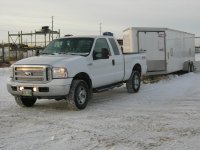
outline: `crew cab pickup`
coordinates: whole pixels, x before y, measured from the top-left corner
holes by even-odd
[[[43,51],[40,56],[26,58],[17,62],[10,67],[10,76],[7,82],[7,89],[15,98],[16,103],[21,106],[30,107],[34,105],[37,99],[50,99],[61,100],[66,99],[70,108],[78,110],[84,109],[87,105],[88,101],[92,98],[93,92],[99,92],[123,85],[123,83],[126,83],[127,91],[130,93],[138,92],[140,88],[140,80],[142,75],[146,73],[147,68],[145,54],[138,53],[132,54],[123,54],[117,40],[112,36],[70,36],[53,40]]]

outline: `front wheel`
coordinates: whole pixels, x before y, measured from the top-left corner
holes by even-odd
[[[127,92],[130,93],[134,93],[138,92],[140,88],[140,84],[141,80],[140,77],[140,73],[137,71],[133,71],[129,79],[126,83]]]
[[[15,100],[18,105],[22,107],[32,107],[35,103],[37,99],[33,97],[27,97],[15,96]]]
[[[73,80],[72,83],[68,97],[68,105],[70,108],[71,109],[77,110],[81,110],[85,108],[86,107],[88,102],[91,97],[91,94],[88,86],[86,82],[82,80]]]

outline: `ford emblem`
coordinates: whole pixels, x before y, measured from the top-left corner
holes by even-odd
[[[24,74],[27,76],[31,76],[33,74],[30,72],[25,72]]]

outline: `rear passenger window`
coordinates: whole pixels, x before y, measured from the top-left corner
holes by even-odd
[[[120,53],[117,45],[114,39],[113,38],[109,38],[109,40],[115,55],[119,55]]]

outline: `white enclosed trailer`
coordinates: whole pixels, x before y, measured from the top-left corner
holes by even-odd
[[[195,51],[195,41],[194,39],[195,35],[193,34],[166,28],[159,28],[139,27],[131,27],[123,31],[123,53],[146,53],[147,65],[147,75],[166,74],[174,72],[183,70],[184,71],[194,71]]]

